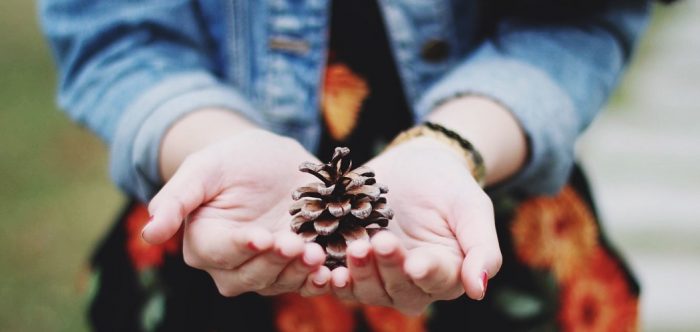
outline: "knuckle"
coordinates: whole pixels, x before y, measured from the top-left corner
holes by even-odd
[[[157,210],[157,208],[160,203],[161,197],[160,192],[159,192],[148,202],[147,210],[148,210],[150,215],[152,215],[153,212]]]
[[[373,280],[374,276],[371,271],[365,271],[359,270],[361,271],[356,271],[352,274],[352,278],[354,282],[362,284],[367,283],[371,283]]]
[[[283,292],[275,288],[264,288],[266,289],[262,289],[255,292],[259,294],[259,295],[266,296],[272,296],[281,294]]]
[[[230,287],[217,287],[218,291],[222,296],[227,297],[234,297],[238,295],[239,295],[238,291]]]
[[[393,295],[394,294],[403,294],[408,293],[413,288],[405,283],[390,283],[386,285],[386,292]]]
[[[500,251],[498,251],[497,255],[496,253],[495,263],[494,261],[495,269],[493,272],[496,273],[500,270],[503,264],[503,257]]]
[[[293,284],[289,282],[278,282],[274,284],[270,287],[280,292],[283,292],[296,290],[300,287],[297,287],[298,285]]]
[[[303,148],[301,144],[296,140],[289,137],[283,136],[282,136],[279,141],[282,145],[283,147],[293,149]]]
[[[425,292],[429,294],[440,294],[444,292],[445,292],[445,285],[436,283],[429,285],[425,285],[421,287],[424,291]]]
[[[268,287],[270,283],[264,280],[258,276],[254,276],[248,273],[239,273],[239,281],[242,286],[247,289],[253,291],[259,291],[264,289]]]
[[[186,157],[183,161],[179,169],[182,169],[185,173],[190,174],[196,172],[208,172],[213,170],[211,162],[211,157],[207,153],[203,151],[199,151],[191,154]]]
[[[493,203],[490,197],[486,192],[482,191],[478,193],[477,197],[478,201],[486,207],[493,209]]]
[[[208,256],[208,260],[215,266],[222,269],[229,270],[227,269],[232,269],[233,267],[229,260],[227,256],[221,253],[215,253],[210,253]]]
[[[363,303],[369,305],[388,306],[392,306],[393,302],[389,297],[383,294],[373,294],[373,295],[361,301]]]
[[[236,296],[240,294],[240,292],[236,287],[232,287],[230,284],[214,279],[217,290],[222,296],[227,297],[232,297]]]
[[[394,305],[392,299],[387,296],[381,296],[378,298],[377,305],[384,306],[390,306]]]
[[[198,269],[203,267],[199,258],[194,254],[188,250],[184,250],[183,253],[183,259],[186,265],[187,265],[194,268],[198,268]]]
[[[421,315],[424,312],[427,305],[422,305],[418,306],[403,306],[395,308],[403,314],[409,316],[413,316],[413,317]]]
[[[464,294],[465,294],[465,290],[461,287],[455,287],[448,291],[443,295],[438,296],[438,299],[443,300],[453,300],[458,298]]]
[[[168,192],[164,197],[164,202],[161,204],[164,208],[175,213],[178,221],[182,221],[188,216],[188,212],[184,203],[184,199],[182,195],[178,193]],[[176,224],[168,224],[169,227],[178,227],[181,225],[179,222]]]
[[[304,285],[298,290],[299,294],[306,297],[315,296],[323,292],[323,291],[317,288],[316,288],[312,285]]]
[[[356,297],[351,294],[347,292],[337,292],[336,295],[339,299],[347,301],[359,301]]]
[[[199,153],[193,153],[186,156],[183,160],[181,168],[182,167],[195,167],[201,164],[202,158],[201,154]]]

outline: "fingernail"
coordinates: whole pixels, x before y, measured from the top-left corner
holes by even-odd
[[[322,279],[320,275],[317,275],[312,278],[312,284],[316,287],[321,288],[325,287],[326,281]]]
[[[362,258],[354,257],[351,256],[352,264],[358,267],[363,267],[367,265],[368,261],[368,257],[366,256]]]
[[[413,266],[409,266],[407,269],[407,273],[409,274],[412,279],[417,280],[424,278],[427,274],[427,269],[423,268],[416,268],[414,264]]]
[[[287,259],[299,256],[299,254],[296,254],[292,251],[295,250],[288,247],[287,248],[283,247],[280,247],[276,249],[276,253],[280,256]]]
[[[391,256],[394,252],[393,248],[389,247],[384,247],[380,246],[375,248],[375,252],[380,256],[387,258]]]
[[[339,284],[338,283],[334,283],[334,286],[337,288],[343,288],[347,286],[347,282],[343,282]]]
[[[358,267],[363,267],[367,265],[369,260],[369,247],[365,246],[361,246],[363,247],[356,247],[354,251],[350,256],[350,261],[351,259],[352,264]]]
[[[482,300],[485,296],[488,285],[488,275],[486,271],[483,271],[480,279],[482,295],[481,296],[478,300]]]
[[[145,240],[144,234],[145,234],[147,227],[148,229],[149,224],[146,224],[142,229],[141,234],[141,238]],[[150,218],[149,221],[150,223]]]
[[[253,241],[249,241],[247,244],[247,246],[250,250],[255,251],[259,251],[259,249],[255,244]]]
[[[154,217],[153,215],[149,215],[148,219],[146,223],[142,229],[141,233],[141,237],[144,238],[144,234],[146,229],[151,222],[152,222]]]
[[[309,253],[307,252],[305,252],[302,258],[302,263],[307,267],[312,267],[316,264],[313,264],[312,259],[313,258],[309,257]]]

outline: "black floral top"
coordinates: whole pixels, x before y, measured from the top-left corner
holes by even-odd
[[[324,129],[318,154],[323,159],[331,155],[334,148],[341,145],[350,147],[353,161],[360,164],[377,154],[385,144],[403,130],[411,126],[413,120],[406,101],[378,6],[374,0],[356,0],[354,1],[334,1],[332,5],[330,44],[321,107],[323,117]]]

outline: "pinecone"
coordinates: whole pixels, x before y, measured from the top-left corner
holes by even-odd
[[[380,195],[388,192],[388,188],[376,182],[373,171],[365,165],[351,171],[352,163],[347,157],[350,152],[349,148],[337,146],[330,162],[323,164],[307,162],[300,165],[300,171],[312,174],[323,182],[311,183],[295,190],[292,195],[295,202],[288,211],[294,216],[291,225],[292,230],[303,237],[306,242],[313,241],[321,245],[327,254],[325,265],[331,269],[346,265],[345,251],[349,242],[361,239],[368,239],[378,231],[386,227],[394,212],[387,206],[386,198]]]

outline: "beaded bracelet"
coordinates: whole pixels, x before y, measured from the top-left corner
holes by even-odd
[[[417,137],[431,137],[443,142],[459,151],[463,156],[466,161],[471,173],[481,186],[485,184],[486,171],[483,159],[481,155],[475,147],[468,141],[455,132],[438,124],[430,122],[426,122],[422,124],[409,129],[400,133],[387,147],[388,148],[395,146]]]

